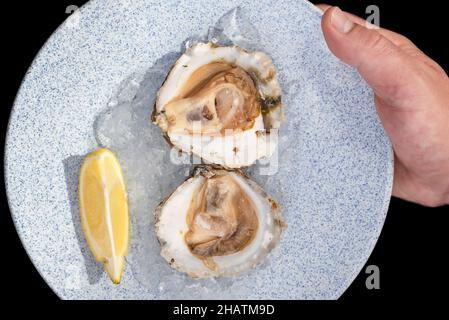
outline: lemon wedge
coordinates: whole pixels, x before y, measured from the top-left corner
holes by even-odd
[[[124,260],[128,250],[130,227],[127,197],[123,174],[119,162],[113,153],[107,149],[99,149],[86,157],[80,171],[78,194],[82,228],[87,242],[97,261],[103,263],[105,269],[114,284],[120,283],[124,267]]]

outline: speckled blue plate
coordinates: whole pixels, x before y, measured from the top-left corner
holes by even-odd
[[[98,114],[105,110],[109,100],[117,93],[120,83],[134,72],[146,70],[167,53],[177,51],[184,40],[194,34],[203,34],[225,13],[237,6],[241,7],[260,34],[260,47],[270,54],[278,68],[280,81],[285,91],[287,125],[295,134],[281,139],[281,166],[277,176],[281,178],[281,186],[270,186],[279,193],[288,227],[279,247],[267,264],[234,281],[229,286],[238,288],[229,297],[255,299],[336,299],[346,290],[367,260],[381,231],[391,195],[393,163],[392,149],[376,114],[371,91],[356,71],[341,63],[328,51],[320,29],[321,13],[308,2],[292,0],[231,1],[143,0],[92,0],[59,28],[45,45],[28,72],[15,102],[7,137],[5,174],[10,207],[17,230],[30,257],[42,276],[59,297],[66,299],[154,299],[176,297],[175,291],[162,291],[161,286],[153,288],[141,284],[138,272],[127,266],[121,286],[114,286],[93,260],[85,245],[79,226],[78,212],[73,198],[76,193],[77,173],[66,161],[72,157],[86,154],[98,146],[93,131],[93,124]],[[206,290],[200,298],[217,298],[217,292]],[[285,142],[290,152],[284,158]]]

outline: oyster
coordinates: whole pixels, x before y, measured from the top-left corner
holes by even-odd
[[[162,247],[161,254],[174,269],[186,273],[192,277],[199,278],[222,276],[233,276],[248,270],[261,262],[277,243],[285,226],[277,202],[270,197],[255,183],[238,171],[231,172],[224,170],[207,167],[198,167],[195,171],[193,176],[185,182],[156,209],[156,226],[157,236]]]
[[[275,68],[270,58],[264,52],[248,52],[237,46],[220,47],[210,43],[198,43],[181,56],[172,69],[158,94],[153,114],[153,121],[161,128],[168,139],[174,146],[185,152],[192,153],[202,158],[205,162],[219,165],[229,168],[239,168],[252,165],[258,159],[271,156],[277,146],[277,131],[283,118],[281,99],[281,89],[277,80]]]

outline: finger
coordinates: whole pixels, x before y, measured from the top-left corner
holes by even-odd
[[[377,30],[366,28],[356,23],[337,7],[333,7],[324,13],[322,21],[322,27],[325,39],[330,50],[339,58],[344,62],[352,66],[356,67],[365,80],[371,85],[378,96],[383,99],[388,100],[394,99],[398,94],[392,91],[400,90],[403,84],[405,79],[411,78],[413,71],[411,57],[405,53],[390,40]]]
[[[409,39],[402,35],[392,31],[375,25],[370,23],[362,18],[350,13],[344,11],[345,14],[354,22],[358,24],[367,28],[376,29],[378,32],[396,45],[402,48],[406,47],[410,47],[417,48],[415,44]]]
[[[402,48],[411,48],[419,50],[413,42],[406,37],[402,35],[387,29],[381,28],[377,26],[370,23],[364,19],[353,14],[345,11],[343,11],[352,21],[362,26],[375,29],[381,34],[385,37],[391,41],[396,45]],[[324,12],[333,6],[326,4],[317,4],[316,6]]]

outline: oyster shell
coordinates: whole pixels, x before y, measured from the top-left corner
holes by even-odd
[[[261,262],[278,242],[285,225],[282,218],[279,206],[276,201],[267,195],[262,188],[238,171],[231,172],[224,170],[207,167],[200,167],[195,170],[194,175],[184,183],[156,209],[156,226],[157,236],[162,246],[161,254],[170,265],[176,270],[187,273],[191,277],[200,278],[222,276],[233,276],[249,270]]]
[[[251,165],[258,159],[271,156],[277,146],[277,131],[283,119],[281,99],[281,91],[276,75],[276,70],[270,58],[264,52],[248,52],[237,46],[222,47],[209,43],[198,43],[181,56],[172,69],[163,85],[160,89],[153,113],[153,121],[161,128],[168,139],[174,146],[185,152],[192,153],[202,158],[205,162],[231,168],[239,168]]]

